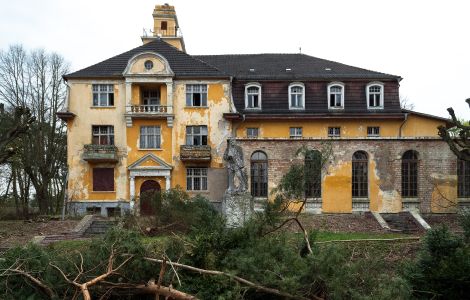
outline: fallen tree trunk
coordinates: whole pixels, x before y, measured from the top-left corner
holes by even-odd
[[[290,299],[303,300],[308,300],[310,299],[300,296],[294,295],[271,288],[266,287],[252,282],[243,278],[227,273],[221,271],[213,270],[208,270],[195,267],[178,263],[171,262],[172,266],[202,274],[216,275],[223,276],[227,277],[233,280],[241,283],[251,287],[255,289],[266,293],[283,297]],[[164,263],[164,260],[157,259],[145,257],[145,260],[162,264]],[[323,299],[319,297],[313,296],[317,300]]]

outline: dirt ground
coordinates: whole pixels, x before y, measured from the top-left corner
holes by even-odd
[[[317,229],[322,231],[339,232],[358,232],[381,233],[387,233],[388,231],[382,228],[371,214],[321,214],[317,215],[302,215],[300,219],[304,226],[309,229]],[[291,224],[290,227],[295,227],[295,224]]]
[[[5,248],[17,245],[23,245],[29,242],[34,236],[43,235],[52,235],[70,232],[80,220],[73,220],[57,221],[53,220],[47,221],[30,221],[16,220],[14,221],[0,221],[0,248]]]
[[[441,226],[439,225],[444,225],[448,227],[450,231],[454,232],[459,233],[463,232],[463,228],[460,226],[459,221],[459,215],[455,214],[424,214],[422,215],[426,222],[432,227]]]

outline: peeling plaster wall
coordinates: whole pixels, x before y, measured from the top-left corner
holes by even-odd
[[[125,106],[125,86],[123,82],[114,80],[69,80],[70,90],[70,94],[69,111],[77,116],[72,120],[68,121],[67,128],[67,137],[68,141],[67,158],[69,169],[69,185],[68,183],[69,197],[73,200],[98,200],[109,201],[124,200],[128,199],[127,184],[127,152],[126,127],[124,118]],[[114,125],[115,144],[118,149],[119,162],[115,164],[105,163],[88,163],[82,159],[84,145],[92,143],[92,125]],[[115,177],[115,192],[94,192],[92,189],[92,167],[114,167]],[[92,107],[92,84],[114,84],[114,107]]]
[[[328,127],[341,127],[341,137],[356,138],[367,137],[367,127],[374,126],[380,126],[380,137],[398,137],[402,120],[318,120],[300,121],[270,121],[264,120],[258,122],[252,121],[241,123],[236,132],[237,137],[246,137],[247,133],[246,128],[250,128],[255,127],[259,128],[259,136],[266,138],[289,138],[289,127],[303,127],[303,137],[325,138],[328,137]],[[402,137],[438,137],[437,128],[440,125],[445,125],[443,121],[434,120],[414,115],[409,115],[408,119],[402,129]]]
[[[200,192],[208,196],[209,194],[212,201],[221,201],[223,194],[226,188],[226,172],[223,161],[223,156],[226,146],[226,141],[231,133],[231,123],[223,118],[223,113],[230,111],[230,81],[192,81],[174,81],[174,94],[173,109],[175,116],[174,126],[172,131],[173,139],[173,145],[172,150],[173,156],[172,187],[180,186],[186,190],[186,166],[193,167],[203,166],[211,168],[208,175],[209,192]],[[211,154],[212,158],[210,164],[182,163],[179,158],[180,145],[185,145],[186,141],[186,127],[192,125],[208,125],[208,143],[211,147]],[[208,88],[208,107],[186,107],[186,93],[185,84],[207,84]]]
[[[372,139],[357,140],[345,139],[331,140],[333,156],[322,172],[322,198],[323,204],[322,211],[328,213],[348,213],[352,211],[352,156],[355,151],[361,150],[367,152],[369,159],[368,169],[369,177],[369,190],[370,210],[381,212],[397,212],[402,211],[401,182],[401,157],[406,150],[415,150],[419,152],[418,194],[419,208],[421,212],[448,212],[439,205],[440,194],[445,195],[446,199],[456,201],[456,159],[445,142],[436,139],[412,140]],[[244,150],[246,167],[249,175],[250,157],[254,151],[263,150],[268,156],[268,188],[270,192],[294,162],[301,162],[295,156],[296,150],[303,146],[313,149],[322,149],[322,144],[326,141],[309,139],[301,140],[279,139],[247,139],[239,138],[238,141]]]

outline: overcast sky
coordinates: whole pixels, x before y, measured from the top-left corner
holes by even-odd
[[[416,0],[370,1],[361,0],[327,1],[307,0],[271,1],[241,0],[232,1],[212,0],[174,0],[168,3],[175,6],[178,18],[189,54],[268,53],[298,53],[301,46],[302,53],[373,70],[402,76],[401,95],[415,104],[415,110],[436,115],[447,117],[446,107],[453,106],[460,116],[470,120],[470,110],[463,100],[470,97],[470,0],[420,1]],[[140,45],[142,30],[153,26],[152,12],[155,5],[165,3],[154,0],[121,1],[117,0],[86,0],[70,1],[48,0],[0,0],[0,49],[6,49],[10,44],[20,43],[29,48],[39,47],[60,53],[71,65],[72,70],[78,70]]]

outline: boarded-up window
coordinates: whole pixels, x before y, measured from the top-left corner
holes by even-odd
[[[112,168],[93,168],[93,191],[114,191],[114,169]]]

